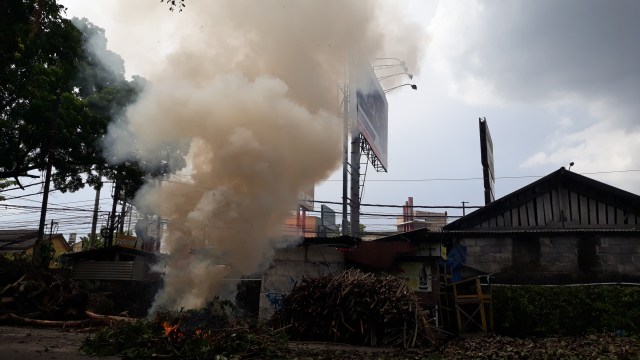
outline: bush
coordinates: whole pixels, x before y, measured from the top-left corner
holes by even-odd
[[[543,335],[574,335],[597,332],[611,332],[640,334],[640,287],[611,285],[593,286],[543,286],[530,285],[526,286],[492,286],[495,331],[499,334],[514,336]]]

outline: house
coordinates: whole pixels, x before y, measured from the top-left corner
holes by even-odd
[[[72,265],[72,276],[74,279],[95,280],[114,280],[137,281],[156,281],[160,279],[160,275],[156,272],[152,272],[151,269],[157,262],[159,255],[133,248],[116,245],[112,246],[99,248],[73,253],[66,254],[62,257]]]
[[[38,235],[38,229],[20,229],[18,230],[0,230],[0,254],[20,254],[18,253],[32,254]],[[46,240],[50,240],[56,255],[67,253],[72,251],[71,247],[62,234],[46,234],[45,236]]]
[[[560,169],[528,185],[444,226],[442,236],[449,247],[461,247],[466,253],[464,264],[489,273],[494,273],[495,281],[507,283],[551,283],[640,281],[640,196],[628,192],[564,169]]]

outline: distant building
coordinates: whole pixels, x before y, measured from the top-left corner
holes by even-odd
[[[38,236],[38,229],[20,229],[18,230],[0,230],[0,255],[8,255],[8,256],[21,254],[32,255]],[[50,240],[54,251],[54,255],[59,255],[72,252],[72,248],[71,247],[62,234],[46,234],[44,239]],[[58,263],[52,262],[51,267],[57,267]]]
[[[413,207],[413,198],[410,196],[403,207],[403,214],[397,218],[397,232],[406,232],[418,229],[423,229],[425,228],[431,231],[441,231],[443,227],[447,224],[447,212],[435,212],[416,210]]]

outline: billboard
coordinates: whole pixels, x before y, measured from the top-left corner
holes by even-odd
[[[370,64],[367,62],[359,65],[357,69],[356,91],[357,127],[373,151],[379,162],[385,170],[388,169],[387,147],[388,115],[388,105],[386,96]]]
[[[484,190],[485,200],[485,206],[495,200],[495,178],[494,167],[493,148],[493,144],[486,119],[487,118],[479,118],[480,141],[481,149],[481,163],[483,167]]]

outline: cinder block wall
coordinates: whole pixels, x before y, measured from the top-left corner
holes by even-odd
[[[296,284],[304,278],[317,278],[344,270],[344,254],[333,247],[322,245],[310,245],[283,249],[276,251],[273,263],[262,276],[259,306],[259,319],[269,319],[275,311],[281,307],[283,298],[294,288]]]
[[[469,238],[459,239],[459,243],[467,249],[467,265],[488,273],[497,273],[497,277],[509,275],[509,279],[541,282],[568,281],[604,282],[613,281],[640,281],[640,238],[625,236],[603,236],[591,234],[578,234],[571,236],[565,234],[557,236],[532,236],[493,238]]]
[[[597,245],[597,252],[601,267],[601,272],[606,273],[610,273],[640,275],[640,238],[628,238],[604,236],[599,238],[599,242]]]

